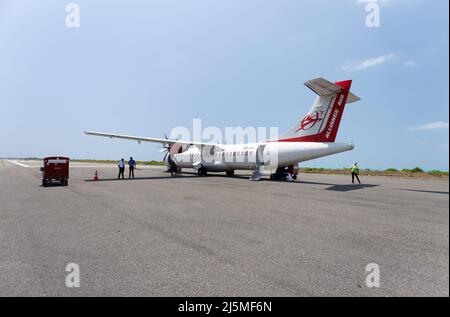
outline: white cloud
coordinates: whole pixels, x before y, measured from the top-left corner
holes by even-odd
[[[391,53],[383,55],[376,57],[367,59],[357,64],[353,64],[353,65],[350,64],[343,67],[343,70],[350,71],[355,71],[362,70],[376,66],[383,64],[395,58],[395,54],[394,53]]]
[[[403,63],[403,66],[406,67],[414,67],[416,66],[416,62],[414,61],[407,61]]]
[[[412,130],[418,131],[419,130],[432,130],[445,129],[449,129],[449,123],[447,122],[439,121],[423,125],[410,128]]]

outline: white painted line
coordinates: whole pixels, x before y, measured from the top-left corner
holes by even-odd
[[[75,162],[71,164],[70,163],[70,168],[89,168],[93,169],[98,168],[98,169],[105,168],[111,168],[115,169],[119,168],[116,165],[112,164],[89,164],[83,165],[83,163],[79,163]],[[153,166],[152,165],[148,166],[142,165],[144,166],[139,166],[135,169],[138,170],[146,170],[157,169],[159,170],[167,168],[167,167],[161,165],[157,165]],[[4,160],[6,161],[22,167],[29,168],[39,168],[42,166],[40,165],[37,166],[33,165],[28,165],[11,160]],[[30,162],[33,163],[37,163],[34,161]]]
[[[31,167],[29,166],[15,161],[9,160],[5,160],[11,163],[15,164],[22,167],[29,168]]]
[[[117,166],[99,165],[70,165],[70,169],[75,169],[79,168],[84,169],[82,168],[91,169],[115,169],[119,168]],[[137,167],[136,170],[151,170],[156,169],[161,170],[167,168],[163,166],[146,166],[144,167]],[[42,166],[36,166],[32,165],[30,166],[13,161],[7,160],[5,161],[7,161],[18,165],[23,167],[32,168],[39,168]]]

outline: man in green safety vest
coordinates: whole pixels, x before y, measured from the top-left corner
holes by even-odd
[[[361,183],[361,182],[358,176],[359,172],[359,168],[356,162],[351,166],[352,180],[353,185],[354,183],[355,176],[358,181],[360,185]]]

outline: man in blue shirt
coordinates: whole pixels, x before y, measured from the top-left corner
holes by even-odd
[[[133,178],[134,180],[134,170],[136,167],[136,163],[135,161],[131,156],[129,162],[128,160],[129,170],[129,178]]]

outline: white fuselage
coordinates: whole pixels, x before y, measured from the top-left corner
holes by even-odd
[[[170,157],[179,168],[196,168],[203,167],[212,172],[221,172],[233,170],[254,170],[261,161],[266,168],[271,170],[275,170],[279,167],[283,167],[318,158],[351,150],[355,147],[350,143],[328,143],[306,142],[267,142],[265,143],[260,143],[229,145],[223,145],[219,148],[206,147],[203,151],[198,147],[192,146],[182,153],[174,154]]]

